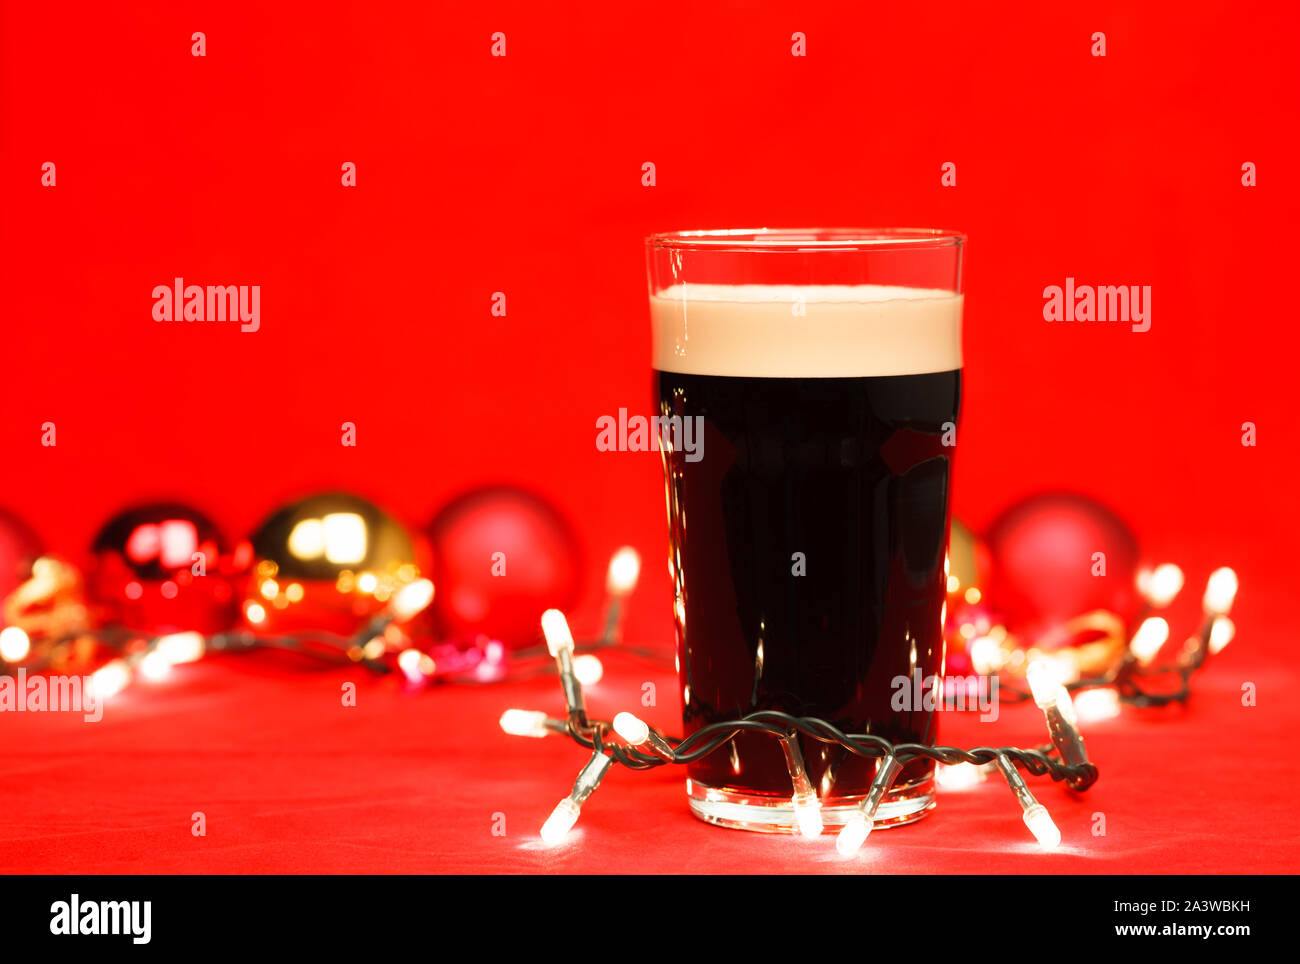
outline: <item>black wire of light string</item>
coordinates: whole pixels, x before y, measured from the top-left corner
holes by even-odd
[[[1064,685],[1070,693],[1109,687],[1117,690],[1120,702],[1137,707],[1163,707],[1175,703],[1186,703],[1191,694],[1190,679],[1205,662],[1208,647],[1203,641],[1189,658],[1180,658],[1176,664],[1146,668],[1127,657],[1104,674],[1081,678]],[[1153,680],[1177,674],[1177,688],[1166,692],[1154,692],[1143,687],[1139,680]],[[999,695],[1011,694],[1013,705],[1031,700],[1033,693],[999,682]]]
[[[1070,766],[1041,750],[1010,747],[978,747],[971,749],[910,743],[894,744],[884,738],[869,734],[846,734],[827,721],[810,717],[796,717],[779,711],[763,710],[738,719],[709,724],[679,742],[672,739],[674,760],[670,760],[613,742],[606,742],[602,734],[613,727],[607,721],[591,721],[585,726],[578,726],[571,721],[567,730],[571,738],[586,748],[608,753],[615,761],[630,769],[645,770],[668,764],[688,764],[703,758],[725,745],[743,731],[761,732],[774,738],[783,738],[795,731],[823,743],[837,745],[860,757],[872,759],[893,754],[902,764],[921,757],[949,765],[964,763],[981,765],[993,762],[1001,755],[1011,759],[1035,776],[1047,775],[1079,792],[1085,791],[1098,779],[1099,771],[1092,762]]]

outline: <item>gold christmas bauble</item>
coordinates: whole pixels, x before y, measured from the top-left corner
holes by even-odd
[[[948,555],[949,568],[948,572],[950,591],[964,591],[972,587],[981,587],[981,580],[987,576],[986,552],[980,541],[968,527],[957,519],[952,519]]]
[[[384,607],[398,589],[422,576],[415,539],[399,521],[369,501],[347,493],[325,493],[298,500],[275,511],[257,530],[251,539],[254,561],[243,607],[244,620],[253,628],[275,631],[314,628],[349,633]]]

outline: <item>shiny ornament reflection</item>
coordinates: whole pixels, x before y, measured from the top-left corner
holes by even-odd
[[[293,502],[275,511],[257,530],[251,540],[254,561],[242,607],[243,618],[250,627],[270,633],[318,628],[350,635],[393,602],[405,617],[421,611],[433,595],[434,586],[422,578],[416,541],[401,523],[371,502],[347,493],[324,493]],[[396,646],[404,642],[400,638],[390,641]]]
[[[234,619],[234,596],[230,580],[236,566],[217,527],[205,515],[188,506],[171,503],[158,503],[133,507],[114,516],[103,526],[91,546],[95,561],[87,582],[89,596],[104,622],[153,633],[195,630],[209,633],[225,630]]]

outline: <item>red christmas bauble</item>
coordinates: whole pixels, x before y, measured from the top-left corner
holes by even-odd
[[[570,526],[551,505],[536,495],[518,489],[501,487],[475,491],[457,498],[437,515],[430,527],[436,591],[432,613],[443,634],[463,636],[486,635],[514,647],[527,646],[540,640],[540,617],[547,608],[570,609],[579,595],[581,562],[579,546]]]
[[[41,544],[30,528],[18,518],[0,508],[0,600],[7,596],[22,582],[30,576],[31,564],[41,553]]]
[[[215,525],[205,515],[185,505],[162,503],[135,507],[115,515],[100,531],[91,546],[94,558],[87,581],[88,594],[103,621],[154,634],[189,631],[212,633],[228,629],[234,621],[236,603],[231,581],[231,564],[224,539]]]
[[[988,596],[1011,631],[1032,639],[1073,617],[1095,610],[1107,610],[1126,617],[1132,614],[1137,602],[1135,582],[1139,551],[1136,538],[1126,524],[1108,508],[1084,496],[1062,493],[1034,496],[1006,510],[990,528],[987,540],[993,560]]]

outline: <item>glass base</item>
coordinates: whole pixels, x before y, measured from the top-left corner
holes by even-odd
[[[729,828],[770,833],[798,833],[790,799],[727,789],[712,788],[688,778],[687,790],[691,813],[702,821]],[[892,790],[886,795],[877,812],[873,828],[899,826],[919,820],[936,806],[933,778],[906,787]],[[866,796],[864,794],[832,797],[822,802],[823,826],[828,829],[841,827]]]

